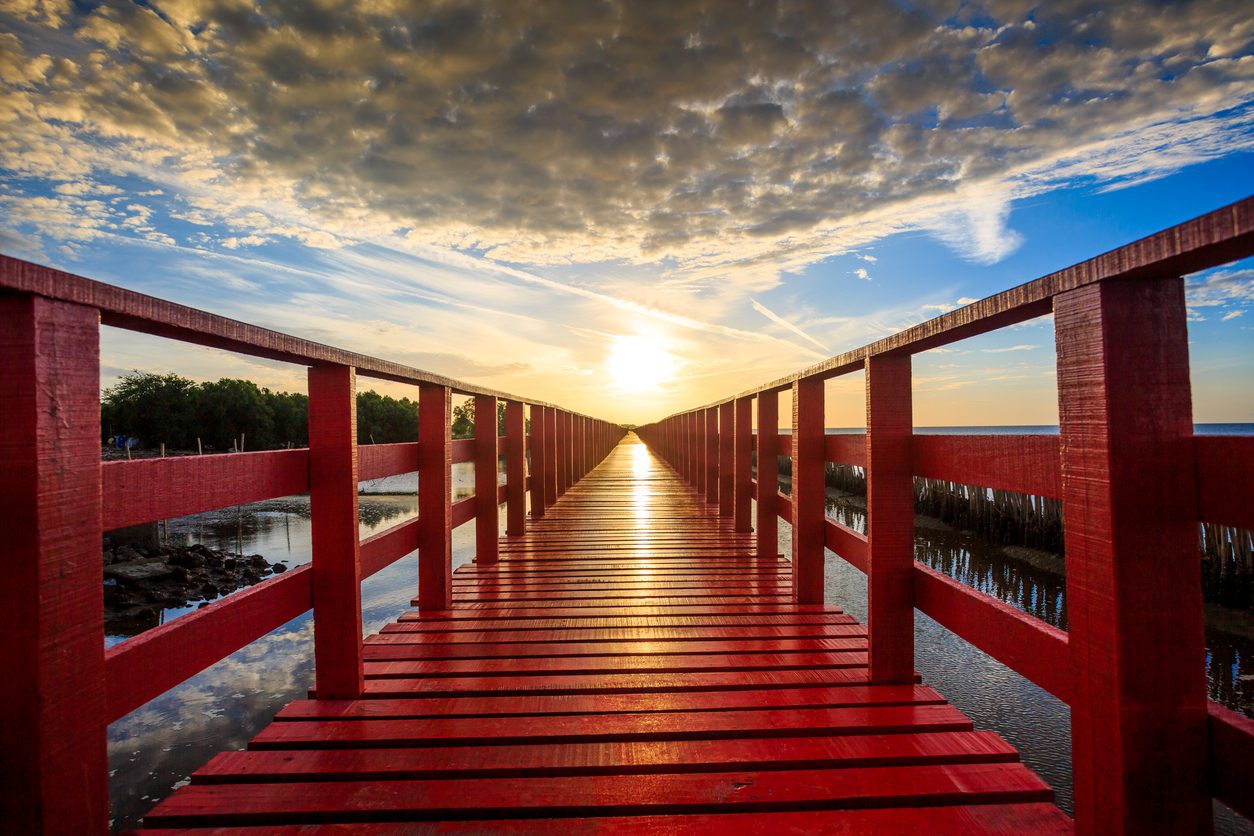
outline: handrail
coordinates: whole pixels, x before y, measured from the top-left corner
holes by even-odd
[[[759,553],[776,555],[776,518],[792,523],[793,599],[803,603],[822,603],[824,548],[868,574],[869,677],[876,682],[912,681],[914,608],[1071,705],[1076,819],[1080,832],[1205,831],[1211,822],[1211,795],[1254,819],[1254,796],[1243,764],[1254,750],[1254,722],[1207,702],[1197,528],[1199,520],[1254,528],[1254,506],[1247,493],[1232,490],[1254,466],[1254,438],[1193,436],[1183,275],[1254,254],[1254,197],[1239,202],[762,385],[641,427],[637,433],[742,531],[752,530],[748,512],[739,510],[755,494]],[[914,561],[914,482],[916,475],[1063,500],[1070,632],[1065,632]],[[1060,435],[940,436],[913,433],[910,360],[913,354],[1053,312],[1057,337]],[[823,472],[827,462],[862,466],[867,472],[866,535],[825,517]],[[867,432],[827,437],[823,428],[823,384],[829,378],[860,371],[866,374]],[[778,493],[771,471],[776,456],[792,457],[792,495]],[[778,433],[778,393],[792,389],[792,434]],[[755,446],[766,469],[751,480],[749,453]],[[729,441],[738,455],[719,455]]]
[[[6,566],[13,574],[0,589],[1,664],[19,686],[5,691],[0,771],[6,777],[5,799],[21,799],[21,807],[5,811],[6,824],[19,832],[106,832],[108,820],[106,728],[118,718],[309,609],[313,608],[316,689],[321,696],[350,699],[364,693],[360,582],[401,558],[418,550],[418,607],[428,612],[446,610],[452,603],[451,530],[473,520],[477,529],[476,560],[495,561],[500,504],[505,503],[511,537],[525,533],[528,490],[535,519],[605,456],[625,431],[619,426],[537,400],[528,401],[467,383],[265,329],[0,255],[0,507],[6,508]],[[102,324],[309,366],[309,448],[100,463],[99,332]],[[101,535],[105,530],[303,492],[311,494],[312,562],[257,584],[104,650]],[[417,443],[356,445],[356,374],[418,385]],[[419,475],[419,516],[364,538],[358,536],[358,482],[415,470]],[[490,431],[462,441],[450,438],[452,393],[474,395],[477,427]],[[475,464],[475,496],[453,503],[451,467],[463,461]],[[496,436],[498,399],[506,406],[506,434]],[[499,457],[504,455],[507,480],[498,485]],[[533,432],[525,434],[525,409],[530,411]]]

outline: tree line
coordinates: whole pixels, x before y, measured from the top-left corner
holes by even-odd
[[[273,391],[246,380],[226,378],[198,383],[174,373],[161,374],[133,371],[103,392],[101,404],[101,438],[108,440],[120,435],[135,438],[141,446],[155,448],[162,444],[171,450],[196,450],[199,444],[204,450],[220,452],[233,449],[243,437],[248,451],[308,446],[308,398],[306,394]],[[398,399],[369,390],[356,394],[358,444],[409,442],[418,440],[417,402],[408,398]],[[468,401],[453,408],[452,437],[467,438],[474,436],[473,401]],[[504,403],[498,403],[498,435],[504,434]]]

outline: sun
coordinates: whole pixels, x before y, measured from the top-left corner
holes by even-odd
[[[610,347],[606,362],[606,369],[612,381],[623,391],[636,393],[657,391],[660,387],[674,378],[678,363],[677,358],[654,339],[644,336],[616,336]]]

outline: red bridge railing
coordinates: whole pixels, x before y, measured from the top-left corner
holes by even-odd
[[[499,503],[505,503],[508,534],[524,533],[528,489],[532,516],[537,518],[606,454],[624,433],[620,427],[546,403],[518,398],[379,359],[329,347],[0,255],[0,506],[4,511],[3,582],[0,587],[0,661],[11,686],[0,689],[0,774],[3,778],[3,822],[14,832],[104,833],[108,822],[106,734],[108,724],[309,609],[313,610],[317,694],[348,699],[363,693],[361,580],[418,550],[418,608],[436,612],[451,606],[451,531],[474,519],[478,562],[497,560]],[[303,449],[100,463],[100,324],[308,366],[309,448]],[[307,491],[311,495],[312,561],[104,650],[102,531]],[[418,442],[357,446],[354,390],[357,375],[418,386]],[[419,516],[359,541],[358,481],[415,471],[419,473]],[[474,396],[475,439],[450,439],[452,394]],[[476,495],[452,503],[451,465],[474,461]],[[505,436],[497,437],[497,401],[505,401]],[[498,457],[506,459],[506,484],[498,486]],[[529,407],[532,433],[525,435],[524,409]]]
[[[877,683],[914,681],[913,613],[916,608],[980,649],[1071,705],[1075,815],[1082,833],[1210,831],[1212,795],[1247,817],[1254,817],[1254,722],[1207,700],[1198,520],[1254,529],[1254,498],[1243,488],[1254,468],[1254,438],[1194,436],[1183,275],[1254,254],[1254,197],[1082,263],[992,296],[779,380],[642,428],[638,433],[745,533],[755,527],[761,555],[777,554],[777,516],[791,523],[794,596],[801,603],[822,603],[825,547],[868,574],[869,675]],[[914,561],[914,475],[1062,499],[1065,510],[1067,633]],[[944,436],[912,434],[911,355],[1052,313],[1056,338],[1060,432],[1058,436]],[[863,535],[825,516],[825,461],[866,467],[868,535]],[[828,378],[865,371],[866,433],[825,436],[824,383]],[[792,496],[780,495],[772,473],[777,454],[792,456]],[[778,393],[789,391],[792,399],[792,435],[778,434]],[[756,446],[761,478],[752,481],[750,455]],[[756,526],[750,518],[751,497],[756,497]]]

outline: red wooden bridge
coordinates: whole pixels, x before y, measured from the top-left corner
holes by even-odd
[[[244,751],[219,754],[144,819],[150,829],[239,827],[424,832],[1206,832],[1213,798],[1254,816],[1254,722],[1206,701],[1197,521],[1254,528],[1254,504],[1239,486],[1254,466],[1254,440],[1193,435],[1182,275],[1254,254],[1254,202],[1251,198],[763,386],[639,429],[636,435],[594,418],[244,324],[10,258],[0,258],[0,486],[7,524],[0,621],[9,687],[0,690],[3,822],[16,832],[101,833],[108,827],[106,725],[312,607],[315,633],[316,697],[290,704]],[[309,366],[309,449],[99,463],[99,324]],[[100,534],[104,530],[305,491],[312,495],[313,562],[104,650]],[[913,478],[918,475],[1062,499],[1066,515],[1068,633],[1060,631],[913,561]],[[944,437],[912,432],[910,355],[1049,313],[1055,317],[1061,431],[1058,436]],[[1051,791],[995,732],[979,729],[914,674],[913,620],[916,609],[1071,705],[1075,820],[1053,807]],[[418,443],[356,446],[354,395],[357,374],[418,387]],[[417,550],[417,609],[362,642],[360,580]],[[420,517],[359,541],[357,481],[417,470]],[[824,462],[866,467],[868,536],[824,516]],[[824,436],[824,381],[864,371],[868,430],[857,436]],[[825,548],[867,572],[869,617],[864,628],[822,596]],[[506,403],[506,435],[450,440],[452,394],[474,395],[477,427],[495,427],[498,400]],[[792,456],[792,494],[752,477],[752,456]],[[451,572],[451,531],[474,520],[476,561]],[[451,465],[474,461],[477,495],[451,502]],[[792,433],[778,433],[778,393],[791,391]],[[792,526],[792,555],[778,555],[778,519]],[[497,538],[502,505],[508,534]]]

